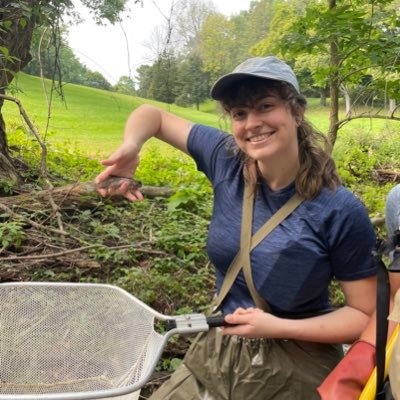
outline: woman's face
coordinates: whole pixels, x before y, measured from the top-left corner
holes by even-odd
[[[272,92],[258,99],[248,106],[242,106],[234,107],[229,111],[231,119],[233,133],[240,149],[253,159],[259,161],[265,161],[274,160],[278,158],[284,160],[288,157],[294,158],[298,158],[297,123],[288,106],[279,96]]]

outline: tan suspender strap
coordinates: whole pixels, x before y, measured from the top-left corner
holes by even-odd
[[[304,199],[296,193],[278,210],[270,218],[252,237],[251,246],[250,250],[253,250],[269,233],[285,219],[302,203]]]
[[[245,279],[252,297],[257,306],[265,311],[269,311],[269,306],[264,299],[260,296],[255,288],[251,273],[250,252],[277,226],[299,206],[303,200],[300,196],[296,194],[275,213],[251,238],[251,230],[253,213],[254,195],[255,189],[246,183],[244,192],[242,216],[241,238],[240,249],[231,264],[227,272],[218,295],[213,302],[213,310],[217,310],[228,293],[241,269],[243,267]]]
[[[270,308],[266,301],[259,295],[255,287],[252,275],[250,255],[252,240],[252,224],[253,216],[254,198],[255,188],[245,183],[241,228],[241,233],[240,252],[242,255],[242,265],[244,277],[251,296],[257,307],[267,312],[270,312]]]
[[[229,267],[225,276],[220,290],[217,297],[213,301],[211,305],[211,310],[215,311],[219,308],[222,302],[228,293],[234,282],[238,274],[241,269],[243,264],[242,260],[240,256],[240,250],[236,255]]]

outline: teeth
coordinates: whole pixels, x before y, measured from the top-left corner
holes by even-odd
[[[251,142],[257,142],[261,141],[270,136],[270,134],[263,134],[255,136],[254,136],[248,139]]]

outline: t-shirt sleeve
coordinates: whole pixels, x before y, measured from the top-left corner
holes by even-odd
[[[233,137],[227,133],[221,131],[215,128],[196,124],[191,129],[188,140],[188,151],[196,163],[198,170],[203,172],[212,183],[222,179],[222,175],[227,173],[227,169],[226,168],[233,165],[230,161],[235,157],[232,151],[233,141]]]
[[[339,280],[348,281],[367,278],[376,275],[376,267],[373,262],[372,251],[376,243],[375,233],[367,212],[363,204],[353,195],[348,194],[345,200],[340,207],[335,207],[330,219],[328,229],[329,233],[328,238],[331,251],[331,260],[335,277]]]

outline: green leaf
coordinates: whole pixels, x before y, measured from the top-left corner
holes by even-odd
[[[0,46],[0,52],[4,54],[6,56],[10,55],[9,54],[9,52],[8,48],[4,47],[5,46]]]
[[[27,20],[25,18],[21,18],[19,21],[19,25],[23,28],[25,28],[27,25]]]
[[[6,20],[2,22],[1,25],[7,30],[9,30],[12,25],[12,21],[8,20]]]

